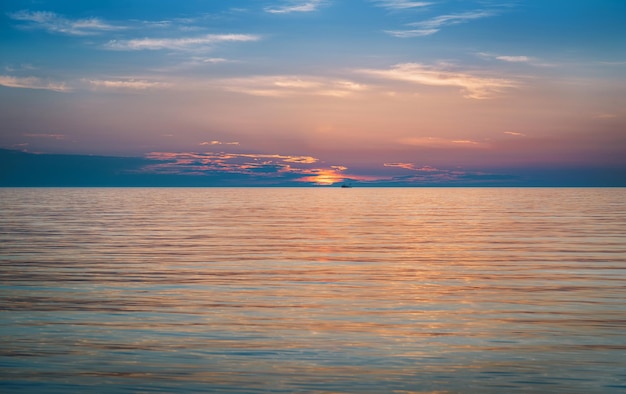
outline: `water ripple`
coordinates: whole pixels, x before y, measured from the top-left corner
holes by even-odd
[[[613,393],[626,389],[626,333],[626,189],[227,189],[0,189],[0,385],[8,392],[246,392],[522,392]]]

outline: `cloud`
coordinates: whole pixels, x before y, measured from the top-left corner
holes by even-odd
[[[531,61],[531,60],[532,59],[527,56],[496,56],[496,59],[499,60],[507,62],[520,63],[527,63]]]
[[[412,23],[410,25],[428,29],[437,29],[445,26],[463,23],[473,20],[493,16],[496,14],[490,11],[472,11],[468,12],[455,14],[442,15],[425,21]]]
[[[49,90],[59,92],[67,92],[71,90],[62,82],[54,82],[46,81],[36,77],[17,77],[5,75],[0,75],[0,86],[3,86],[15,88],[38,89],[43,90]]]
[[[401,38],[406,38],[431,35],[437,33],[444,27],[452,25],[464,23],[473,20],[479,19],[496,15],[496,13],[491,11],[472,11],[470,12],[442,15],[425,21],[410,23],[405,26],[415,27],[412,29],[385,31],[390,35]]]
[[[160,160],[172,160],[199,161],[205,164],[213,162],[216,163],[222,163],[229,162],[233,164],[233,168],[240,168],[242,161],[247,161],[252,160],[258,163],[260,160],[264,163],[271,163],[275,164],[282,163],[290,163],[313,164],[319,161],[317,158],[309,156],[300,156],[273,154],[237,153],[229,153],[221,152],[217,153],[211,152],[202,153],[184,152],[153,152],[147,155],[148,158]],[[214,145],[212,141],[208,144]],[[219,141],[215,141],[219,145]]]
[[[212,145],[239,145],[239,142],[224,142],[216,140],[212,140],[214,141],[204,141],[199,144],[199,145],[203,146]]]
[[[218,82],[223,89],[234,92],[257,96],[272,97],[286,97],[298,95],[312,95],[338,97],[345,97],[367,89],[366,85],[347,80],[331,79],[319,77],[284,75],[277,75],[275,76],[255,76],[244,78],[239,78],[225,79]]]
[[[426,172],[434,172],[441,171],[433,167],[429,166],[416,167],[415,164],[411,163],[384,163],[384,167],[396,167],[405,169],[413,171]]]
[[[491,98],[504,90],[516,87],[518,84],[511,80],[500,78],[490,78],[471,74],[464,72],[449,71],[440,67],[430,66],[418,63],[405,63],[392,66],[390,69],[361,69],[356,71],[358,72],[385,79],[403,81],[423,85],[445,87],[457,87],[461,89],[465,98],[484,99]]]
[[[12,19],[18,21],[27,23],[27,26],[35,28],[41,28],[53,33],[58,33],[79,36],[93,35],[108,31],[112,31],[125,29],[125,27],[113,25],[107,23],[98,18],[74,19],[68,19],[53,12],[43,11],[33,11],[23,10],[7,15]]]
[[[145,157],[159,162],[144,167],[142,171],[148,173],[186,175],[212,175],[221,173],[245,175],[268,180],[279,181],[280,179],[320,185],[329,185],[349,179],[352,180],[361,179],[357,176],[344,174],[348,167],[337,165],[322,167],[318,165],[319,159],[309,156],[301,156],[274,154],[237,153],[215,152],[198,153],[192,152],[152,152]],[[215,144],[211,141],[207,145],[219,145],[219,141]]]
[[[534,60],[531,57],[523,55],[514,55],[516,56],[508,55],[499,55],[482,52],[477,53],[477,55],[483,58],[488,59],[494,59],[505,62],[514,63],[529,63]]]
[[[376,0],[375,2],[381,7],[394,10],[403,10],[412,8],[425,7],[434,3],[430,2],[416,1],[406,0]]]
[[[525,134],[517,132],[512,132],[508,131],[503,133],[506,134],[514,136],[525,136]]]
[[[368,183],[372,185],[381,185],[385,186],[400,185],[425,185],[439,186],[443,185],[454,186],[469,186],[480,185],[487,186],[500,184],[514,181],[514,177],[510,175],[489,173],[482,171],[470,170],[459,168],[445,169],[437,168],[427,165],[420,166],[413,163],[399,162],[401,163],[384,163],[383,166],[389,169],[385,171],[386,177],[380,177]],[[394,170],[397,168],[402,170]]]
[[[536,58],[524,55],[500,55],[482,52],[476,54],[482,58],[489,59],[494,59],[502,62],[511,63],[524,64],[539,67],[554,67],[557,65],[543,62]]]
[[[40,138],[49,139],[62,140],[66,138],[66,135],[62,134],[54,133],[26,133],[22,135],[29,138]]]
[[[149,81],[145,80],[129,79],[122,80],[87,80],[88,83],[97,88],[116,89],[143,90],[154,88],[161,88],[170,86],[170,84],[161,82]]]
[[[470,140],[450,140],[442,138],[432,137],[414,137],[410,138],[406,138],[399,141],[402,144],[416,146],[438,148],[453,148],[461,146],[467,147],[469,146],[473,146],[477,147],[483,145],[479,142]]]
[[[381,179],[377,183],[381,182],[391,184],[457,184],[466,183],[470,184],[479,181],[488,181],[491,175],[479,172],[472,172],[456,169],[440,169],[427,165],[423,166],[419,166],[413,163],[384,163],[383,166],[390,168],[399,168],[410,171],[410,175],[406,175],[406,172],[393,174],[385,179]]]
[[[419,37],[431,35],[436,33],[440,30],[436,29],[411,29],[409,30],[388,30],[384,32],[388,34],[398,38],[406,38]]]
[[[209,64],[216,64],[221,63],[228,62],[228,60],[224,58],[206,58],[202,59],[198,59],[198,60],[200,63]]]
[[[219,174],[236,174],[253,177],[258,181],[276,184],[284,181],[322,185],[330,185],[341,182],[362,181],[373,181],[381,178],[369,176],[350,174],[346,172],[348,168],[341,165],[320,166],[319,159],[309,156],[299,156],[275,154],[238,153],[212,152],[200,153],[184,152],[152,152],[146,157],[159,162],[145,167],[142,172],[148,173],[207,176]]]
[[[454,144],[474,145],[478,145],[480,143],[475,141],[469,140],[451,140],[450,142]]]
[[[313,12],[317,10],[324,2],[321,0],[312,0],[303,2],[302,1],[294,2],[293,1],[286,5],[275,7],[269,7],[265,9],[266,12],[276,14],[286,14],[296,12]]]
[[[225,42],[244,42],[257,41],[261,39],[259,35],[243,34],[208,34],[203,36],[174,38],[146,38],[126,40],[112,40],[107,43],[105,47],[112,50],[161,50],[165,49],[174,50],[191,50],[206,47]]]

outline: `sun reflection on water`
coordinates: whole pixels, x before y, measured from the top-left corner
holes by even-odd
[[[105,391],[159,391],[466,392],[524,391],[532,387],[564,392],[612,392],[624,386],[624,281],[626,202],[622,191],[584,190],[369,189],[356,188],[346,194],[334,188],[312,189],[61,189],[0,191],[5,208],[0,215],[2,250],[0,293],[4,312],[1,328],[2,382],[18,388],[44,381],[51,392],[83,391],[95,385]],[[319,174],[320,178],[335,181],[332,174]]]

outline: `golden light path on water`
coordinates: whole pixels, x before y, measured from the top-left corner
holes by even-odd
[[[336,187],[315,189],[1,189],[0,240],[0,290],[1,302],[0,382],[8,391],[67,392],[208,392],[619,392],[626,389],[626,333],[626,189],[341,189]]]

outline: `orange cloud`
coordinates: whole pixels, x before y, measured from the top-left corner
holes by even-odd
[[[450,140],[441,138],[433,137],[416,137],[414,138],[406,138],[399,141],[401,143],[407,145],[429,147],[437,147],[441,148],[450,147],[454,147],[459,145],[472,146],[480,146],[485,144],[476,141],[468,140]]]
[[[199,145],[203,146],[210,145],[239,145],[239,142],[224,142],[216,140],[211,140],[213,141],[204,141],[199,144]]]
[[[440,171],[439,169],[429,166],[416,167],[415,164],[411,163],[383,163],[384,167],[394,167],[401,168],[413,171],[428,172],[435,172]]]

